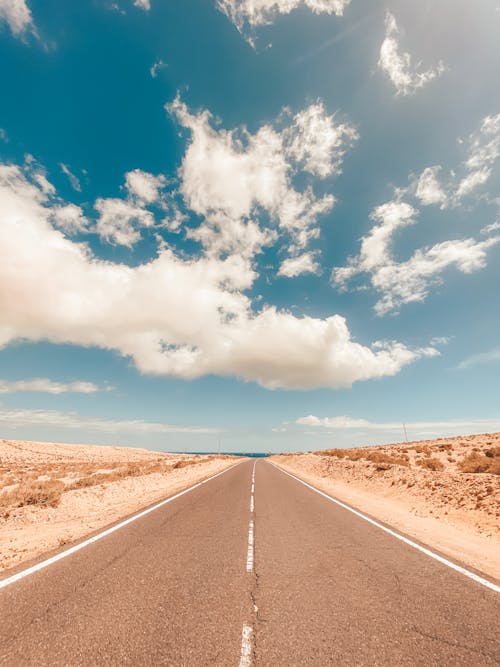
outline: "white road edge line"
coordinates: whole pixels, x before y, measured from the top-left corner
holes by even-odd
[[[251,667],[252,661],[252,639],[253,631],[251,626],[245,624],[243,625],[242,634],[241,655],[240,660],[239,667]]]
[[[0,581],[0,589],[4,588],[76,552],[90,545],[152,512],[225,473],[246,461],[241,461],[206,479],[162,501],[115,525],[94,536],[83,541],[66,550],[59,553],[52,557],[40,562],[29,568]]]
[[[500,594],[500,587],[492,582],[479,576],[463,567],[456,564],[396,532],[346,504],[330,496],[292,474],[284,470],[272,462],[267,461],[280,471],[314,491],[330,501],[349,511],[392,536],[430,557],[495,592]]]
[[[252,519],[249,524],[248,537],[247,561],[246,566],[246,571],[250,573],[253,569],[254,559],[254,522]]]

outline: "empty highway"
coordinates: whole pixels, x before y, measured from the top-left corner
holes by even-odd
[[[494,585],[489,587],[442,563],[330,500],[263,460],[247,460],[45,567],[22,576],[30,564],[4,575],[0,583],[0,665],[38,665],[227,665],[232,667],[310,665],[500,665],[500,597]]]

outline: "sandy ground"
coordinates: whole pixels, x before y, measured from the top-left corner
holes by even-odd
[[[500,581],[500,433],[372,447],[368,447],[300,454],[288,454],[271,457],[276,464],[337,498],[457,560]]]
[[[158,453],[142,449],[0,440],[0,573],[40,554],[78,539],[121,518],[192,485],[236,463],[235,457],[200,456]]]

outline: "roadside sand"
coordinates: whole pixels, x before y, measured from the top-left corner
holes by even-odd
[[[500,477],[498,473],[500,460],[500,433],[380,446],[272,456],[274,463],[340,500],[405,533],[453,558],[500,581]],[[484,468],[489,468],[490,472],[479,472]]]
[[[236,463],[235,457],[166,454],[140,449],[83,445],[69,445],[0,440],[0,572],[62,545],[82,538],[86,535],[194,484]]]

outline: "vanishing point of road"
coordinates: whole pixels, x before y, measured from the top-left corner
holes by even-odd
[[[9,666],[146,665],[251,667],[256,666],[397,665],[476,666],[500,664],[500,598],[496,584],[485,586],[333,502],[263,460],[246,460],[99,538],[41,568],[19,569],[0,580],[0,664]]]

